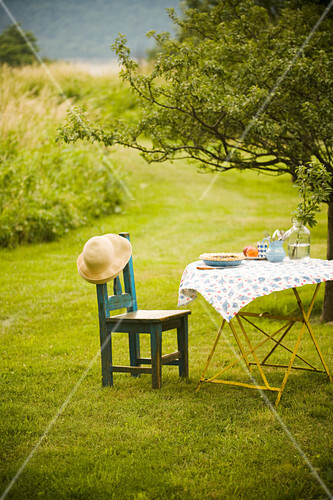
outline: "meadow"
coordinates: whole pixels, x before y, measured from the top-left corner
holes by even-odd
[[[275,178],[251,173],[231,172],[219,175],[206,196],[201,198],[213,177],[199,173],[196,165],[183,162],[148,166],[136,152],[119,148],[103,151],[96,145],[63,146],[58,143],[55,147],[72,155],[81,150],[83,169],[92,167],[85,157],[94,158],[98,167],[102,155],[111,164],[118,180],[116,195],[120,210],[92,215],[53,240],[0,249],[1,351],[0,498],[17,499],[208,499],[325,499],[333,489],[332,385],[323,374],[294,371],[290,377],[279,406],[274,408],[274,394],[263,395],[255,390],[207,384],[196,393],[198,381],[221,320],[220,316],[200,297],[189,304],[189,381],[179,379],[175,367],[163,367],[161,390],[152,390],[149,374],[137,379],[125,374],[114,374],[114,388],[101,388],[98,319],[95,287],[79,278],[75,262],[87,240],[95,235],[128,231],[131,237],[139,308],[147,309],[175,309],[183,269],[205,251],[238,251],[262,238],[264,232],[290,228],[291,214],[298,204],[297,192],[288,176]],[[41,107],[33,129],[22,118],[18,132],[12,115],[12,130],[20,150],[29,151],[30,143],[38,146],[45,129],[52,143],[71,103],[85,102],[93,115],[102,118],[110,113],[131,115],[136,110],[131,97],[114,76],[92,77],[55,64],[51,69],[69,99],[64,102],[60,97]],[[333,370],[332,325],[319,323],[324,287],[322,288],[313,313],[313,324],[328,366]],[[280,313],[296,311],[292,293],[286,291],[256,300],[255,307]],[[324,206],[312,235],[311,256],[321,258],[326,256],[326,210]],[[40,68],[32,68],[27,81],[39,82],[38,96],[55,92]],[[128,363],[126,335],[118,334],[114,342],[118,363]],[[231,332],[226,328],[223,344],[217,355],[217,362],[231,356]],[[313,361],[317,358],[309,338],[305,335],[301,348],[301,354]],[[165,353],[176,347],[173,332],[163,335]],[[305,304],[309,304],[312,288],[306,285],[299,290]],[[271,370],[270,377],[279,382],[282,374]],[[142,336],[143,355],[148,349],[147,337]],[[235,368],[235,378],[244,376],[242,367]],[[12,77],[22,82],[23,75],[18,69]]]

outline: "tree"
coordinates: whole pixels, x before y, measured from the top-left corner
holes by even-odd
[[[219,3],[219,0],[184,0],[183,5],[184,10],[189,9],[196,9],[200,11],[208,11]],[[272,18],[276,18],[278,14],[279,8],[283,0],[256,0],[255,3],[266,8]]]
[[[0,64],[7,64],[11,66],[18,66],[35,63],[36,57],[33,52],[38,53],[39,49],[37,45],[37,40],[31,32],[23,32],[24,36],[20,29],[20,25],[15,25],[7,26],[0,36]]]
[[[290,174],[295,178],[298,166],[313,161],[320,162],[331,176],[331,187],[333,168],[333,70],[332,17],[323,14],[325,7],[313,1],[285,0],[280,7],[278,19],[274,21],[265,9],[252,0],[219,0],[217,4],[208,9],[189,9],[181,19],[170,8],[169,15],[182,33],[192,33],[182,39],[172,39],[168,33],[152,34],[161,50],[150,74],[142,74],[131,56],[124,37],[120,36],[113,45],[123,68],[121,76],[132,88],[141,104],[141,113],[136,123],[127,124],[119,121],[100,126],[91,123],[86,115],[75,110],[70,114],[68,125],[63,128],[61,135],[65,141],[84,139],[101,141],[106,145],[120,144],[139,150],[148,163],[185,158],[195,161],[202,169],[221,172],[237,168],[244,171],[249,169],[273,175]],[[333,282],[326,284],[323,320],[333,320]],[[328,203],[328,259],[333,259],[333,192]],[[322,21],[313,29],[322,14]]]

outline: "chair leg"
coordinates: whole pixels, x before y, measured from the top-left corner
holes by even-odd
[[[152,386],[155,390],[161,388],[161,370],[162,366],[161,362],[162,340],[162,326],[153,324],[150,327],[151,358],[152,376]]]
[[[106,326],[100,326],[100,336],[101,354],[102,376],[102,386],[113,386],[113,375],[111,371],[112,361],[112,340],[111,333],[108,332]]]
[[[138,358],[140,358],[140,338],[138,333],[132,334],[128,333],[129,341],[129,345],[130,365],[133,366],[141,366],[138,362]],[[131,376],[134,377],[140,377],[140,373],[132,373]]]
[[[178,350],[183,354],[179,360],[179,376],[182,377],[188,378],[189,374],[188,365],[188,317],[184,315],[182,327],[177,328],[177,332]]]

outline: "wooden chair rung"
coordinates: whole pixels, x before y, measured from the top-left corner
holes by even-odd
[[[179,351],[175,351],[175,352],[168,354],[162,356],[161,360],[162,364],[167,364],[173,361],[179,360],[181,357],[182,353]]]
[[[137,362],[139,363],[137,364],[151,364],[151,358],[138,358]]]
[[[146,373],[151,374],[152,372],[152,368],[146,367],[125,366],[121,366],[113,365],[110,369],[111,372],[115,372],[134,373]]]

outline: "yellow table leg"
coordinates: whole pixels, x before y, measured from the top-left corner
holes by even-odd
[[[314,293],[307,313],[306,314],[300,297],[295,287],[293,291],[299,306],[303,319],[303,324],[297,341],[293,352],[283,381],[275,403],[276,407],[280,400],[289,375],[296,355],[306,327],[311,330],[309,323],[309,318],[311,314],[320,285],[320,283],[317,285]]]
[[[299,295],[295,287],[293,290],[303,317],[305,325],[306,325],[311,337],[323,366],[326,373],[331,383],[333,383],[333,380],[328,368],[324,359],[317,341],[315,337],[312,329],[309,323],[309,319],[315,300],[317,294],[319,290],[320,282],[316,288],[315,292],[310,305],[308,313],[306,314],[301,300]]]
[[[265,375],[260,365],[260,363],[256,354],[252,347],[251,343],[247,335],[243,325],[238,315],[237,314],[237,319],[240,327],[248,345],[253,351],[253,355],[254,359],[259,371],[262,378],[264,382],[266,388],[269,389],[269,385]]]
[[[240,340],[234,327],[232,321],[231,323],[230,321],[229,326],[233,334],[238,345],[242,355],[244,356],[244,360],[249,371],[251,371],[250,363],[247,358],[244,350]],[[248,343],[248,345],[251,350],[251,347]],[[238,316],[236,316],[237,318],[238,320]]]
[[[207,380],[208,381],[212,381],[218,377],[220,375],[235,365],[240,361],[246,357],[250,355],[256,350],[270,340],[282,330],[282,329],[286,327],[284,326],[269,336],[265,339],[258,343],[248,351],[231,363],[226,367],[221,370],[212,377]]]
[[[298,317],[273,315],[266,313],[262,314],[242,312],[235,316],[249,349],[244,348],[232,321],[229,324],[231,330],[240,350],[242,355],[210,378],[206,378],[207,371],[221,336],[226,320],[223,320],[201,376],[197,389],[197,392],[204,381],[245,387],[263,390],[277,391],[278,395],[275,404],[277,406],[280,400],[292,368],[302,369],[314,371],[322,373],[326,373],[330,381],[333,382],[332,377],[325,362],[314,334],[309,322],[310,316],[319,290],[320,282],[316,287],[307,313],[305,310],[296,288],[292,288],[302,316]],[[249,371],[252,365],[256,365],[264,382],[264,386],[220,379],[218,377],[241,361],[244,360]],[[308,330],[325,371],[316,368],[310,363],[297,354],[301,342],[306,329]],[[270,335],[253,323],[248,320],[246,316],[250,316],[259,318],[264,317],[286,321],[286,324]],[[269,366],[282,368],[286,368],[284,378],[280,387],[271,387],[268,382],[262,368],[264,366]],[[292,354],[288,365],[268,365],[267,361],[279,345]],[[301,322],[302,326],[293,351],[281,342],[296,322]],[[242,322],[241,317],[267,337],[264,340],[254,345],[252,345]],[[261,363],[257,357],[256,350],[270,340],[275,341],[275,345],[265,357]],[[296,357],[307,364],[311,368],[297,367],[293,366]],[[249,362],[248,356],[253,355],[255,363]],[[278,340],[273,337],[282,332],[282,334]]]
[[[275,406],[277,406],[280,400],[285,386],[291,370],[294,360],[305,330],[305,324],[303,324],[293,352],[291,358],[290,362],[287,369],[286,373],[279,391],[275,404]]]
[[[223,328],[225,324],[226,320],[223,320],[218,332],[217,336],[213,345],[213,347],[210,353],[203,371],[198,385],[196,391],[199,391],[200,388],[202,383],[205,378],[205,375],[209,366],[211,360],[215,351],[221,335],[222,333]]]
[[[286,324],[286,329],[282,336],[277,340],[273,338],[271,340],[276,343],[273,348],[265,357],[261,362],[261,366],[286,367],[285,365],[277,365],[267,364],[268,359],[278,346],[280,346],[292,354],[293,351],[285,345],[281,343],[283,339],[290,330],[295,323],[295,321],[287,325]],[[302,369],[306,370],[320,372],[324,372],[318,369],[313,365],[301,356],[297,354],[296,358],[307,364],[310,368],[305,368],[297,367],[297,369]],[[242,318],[246,320],[249,324],[255,328],[263,334],[268,337],[269,335],[257,325],[252,322],[247,318],[245,314],[241,314]],[[276,317],[273,319],[285,319],[285,317],[274,316]]]

